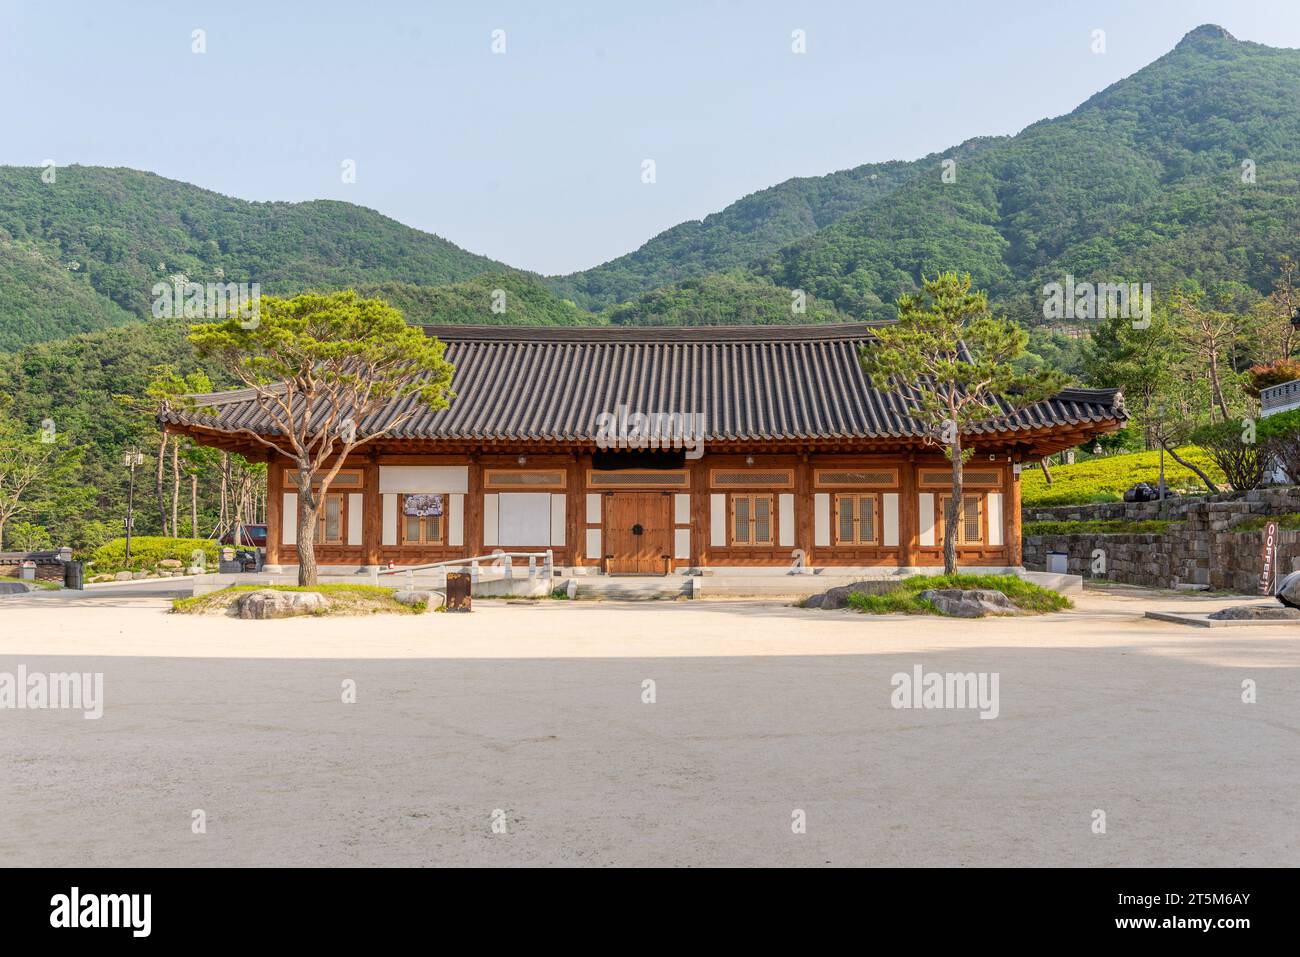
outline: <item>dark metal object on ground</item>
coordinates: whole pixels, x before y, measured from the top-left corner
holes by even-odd
[[[471,612],[471,575],[467,573],[459,573],[453,572],[446,575],[446,608],[448,612]]]

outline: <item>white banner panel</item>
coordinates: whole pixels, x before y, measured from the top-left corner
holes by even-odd
[[[417,494],[422,493],[459,493],[464,494],[468,492],[468,466],[379,466],[379,484],[381,493]]]
[[[989,545],[994,546],[1002,546],[1004,542],[1002,499],[1002,493],[992,492],[987,495],[987,514],[989,530]]]
[[[563,493],[555,493],[550,496],[550,535],[549,544],[553,546],[564,546],[566,538],[566,510],[567,496]]]
[[[795,516],[794,495],[790,493],[783,493],[778,496],[778,542],[780,546],[787,547],[794,545],[795,537]]]
[[[710,494],[710,546],[725,546],[727,542],[727,503],[725,494]]]
[[[586,523],[594,525],[601,523],[602,504],[602,495],[598,493],[586,493],[585,500]]]
[[[383,494],[382,499],[381,545],[388,546],[397,546],[397,530],[398,494]]]
[[[484,494],[483,499],[483,545],[488,546],[499,546],[499,506],[497,494]]]
[[[587,529],[585,539],[585,558],[593,560],[599,560],[603,557],[601,549],[601,529]]]
[[[294,492],[284,492],[283,496],[282,513],[282,532],[281,539],[283,545],[296,545],[297,525],[298,521],[297,510],[298,494]]]
[[[674,495],[674,523],[678,525],[689,525],[691,521],[691,498],[689,494],[679,493]]]
[[[691,529],[687,528],[677,528],[674,532],[674,558],[688,561],[691,557],[690,550]]]
[[[886,547],[897,547],[899,543],[899,493],[888,492],[882,494],[882,544]]]
[[[814,547],[826,547],[830,545],[831,539],[830,508],[830,493],[815,493],[814,498]]]
[[[935,498],[933,493],[923,493],[918,495],[919,511],[919,542],[921,546],[934,546],[936,540],[935,517]]]
[[[464,546],[464,502],[465,496],[461,494],[451,494],[449,498],[447,525],[447,544],[451,547]]]
[[[498,529],[497,544],[501,546],[543,546],[549,544],[551,532],[551,495],[547,493],[511,493],[498,493]]]
[[[349,546],[360,547],[363,543],[364,497],[361,493],[348,493],[348,527],[347,542]]]

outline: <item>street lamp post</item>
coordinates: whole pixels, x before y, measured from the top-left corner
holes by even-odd
[[[131,541],[133,526],[134,477],[136,468],[142,465],[144,460],[143,453],[129,448],[124,454],[122,461],[129,473],[128,508],[125,526],[125,552],[124,563],[129,565],[131,554]]]

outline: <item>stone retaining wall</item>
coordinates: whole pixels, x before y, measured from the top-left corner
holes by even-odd
[[[1300,486],[1165,501],[1162,512],[1161,503],[1106,503],[1076,506],[1023,507],[1022,521],[1152,520],[1161,518],[1179,522],[1161,534],[1027,536],[1023,539],[1024,567],[1034,570],[1046,570],[1048,551],[1067,553],[1069,573],[1152,587],[1170,587],[1190,584],[1246,594],[1257,593],[1264,531],[1235,532],[1234,527],[1250,517],[1300,512]],[[1282,574],[1300,568],[1300,531],[1280,531],[1278,538],[1279,570]],[[1101,550],[1105,563],[1105,575],[1094,575],[1094,551]]]

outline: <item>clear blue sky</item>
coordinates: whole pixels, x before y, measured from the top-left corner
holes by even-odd
[[[553,274],[588,267],[634,249],[661,229],[711,213],[750,192],[798,175],[817,175],[867,162],[913,158],[977,135],[1013,133],[1039,118],[1067,113],[1082,100],[1168,51],[1189,29],[1217,22],[1240,39],[1300,48],[1300,0],[1162,0],[1083,2],[1036,0],[820,3],[536,0],[519,3],[232,0],[200,2],[0,1],[0,79],[6,106],[0,129],[0,163],[34,166],[42,161],[135,167],[254,201],[344,198],[516,266]],[[191,54],[191,30],[206,30],[207,53]],[[1107,53],[1089,51],[1093,29],[1106,30]],[[807,54],[790,52],[794,29],[806,31]],[[657,183],[641,183],[641,162],[656,161]],[[339,181],[345,158],[357,163],[356,183]],[[505,30],[506,54],[493,55],[490,34]]]

